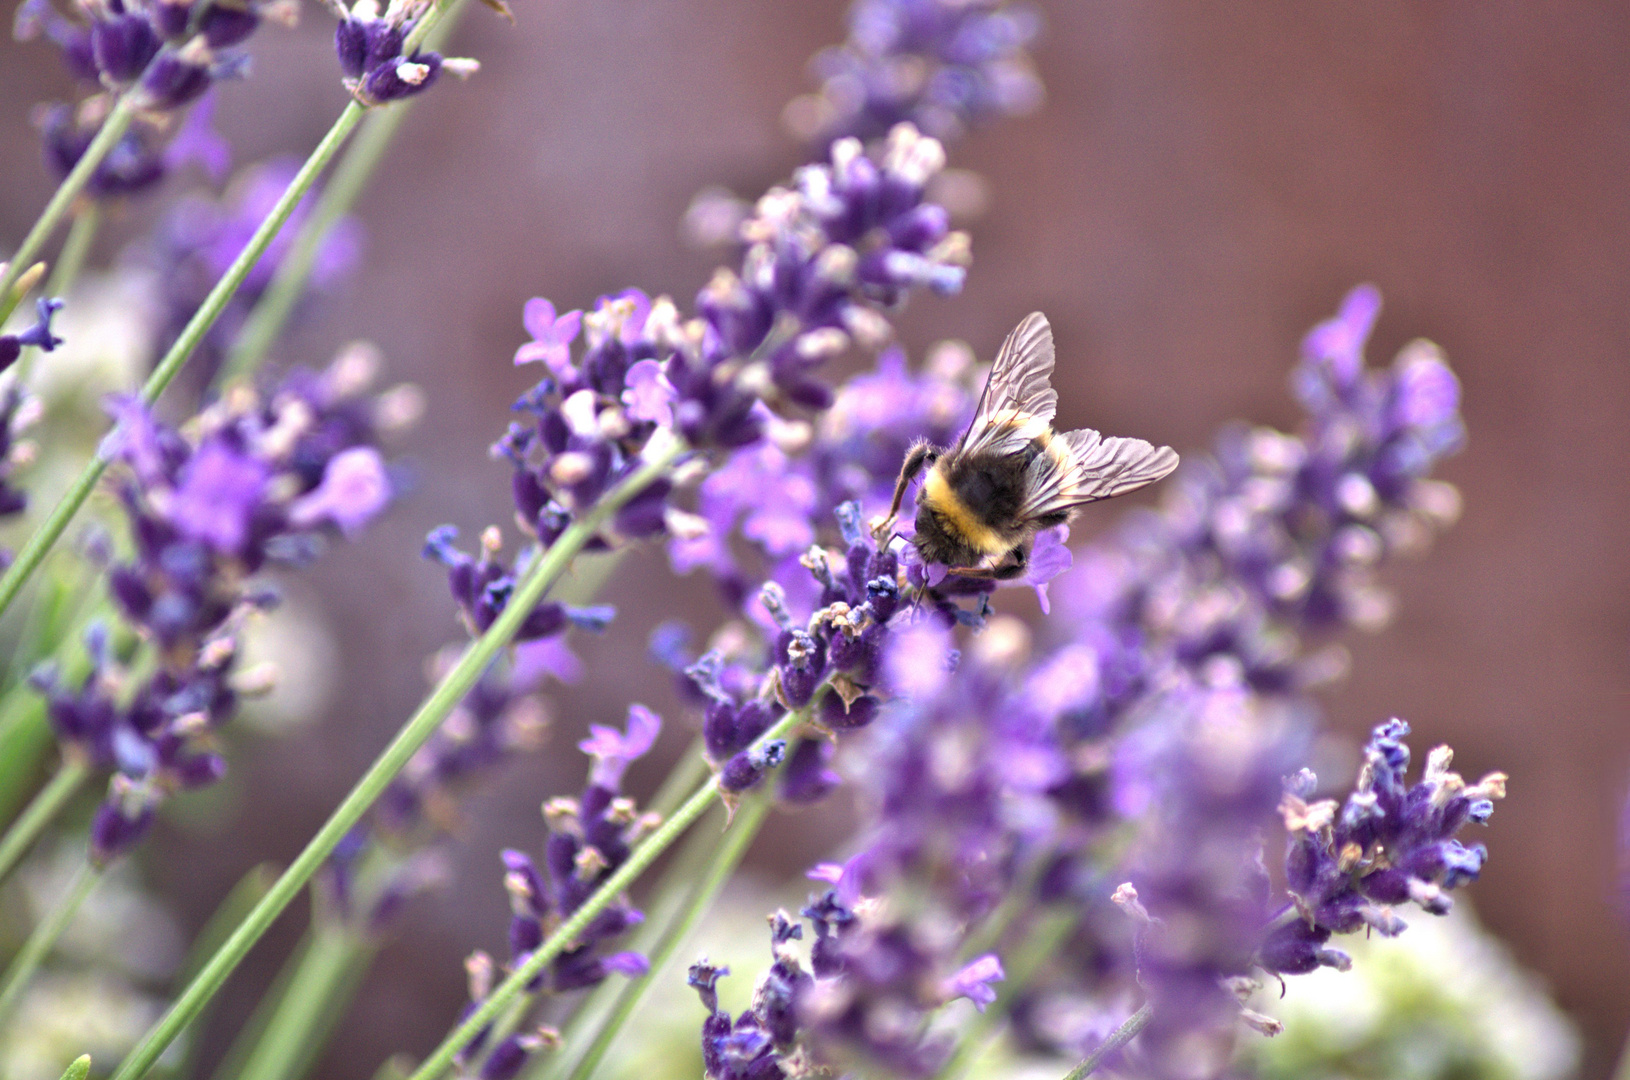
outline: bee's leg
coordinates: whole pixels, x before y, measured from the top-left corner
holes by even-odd
[[[939,455],[936,449],[925,440],[918,440],[909,449],[902,466],[887,515],[873,527],[874,537],[880,538],[892,525],[897,515],[906,490],[926,466],[932,465]]]
[[[1004,561],[995,568],[992,576],[998,580],[1009,580],[1022,575],[1027,570],[1029,554],[1029,542],[1019,545],[1013,549],[1004,557]]]

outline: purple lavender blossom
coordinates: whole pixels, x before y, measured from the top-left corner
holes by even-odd
[[[406,40],[415,25],[432,6],[426,3],[391,4],[382,15],[377,0],[357,0],[348,10],[340,0],[329,0],[329,5],[340,20],[335,30],[335,48],[346,89],[363,105],[374,106],[414,96],[434,86],[443,69],[465,78],[480,67],[474,60],[444,58],[440,54],[416,49],[410,54],[403,53]]]
[[[945,293],[959,289],[967,260],[967,237],[949,230],[943,213],[923,201],[924,184],[944,165],[940,145],[901,125],[872,158],[852,139],[833,146],[831,164],[800,169],[792,189],[772,189],[741,233],[745,246],[741,271],[721,269],[697,299],[698,317],[685,320],[673,302],[632,290],[601,298],[590,312],[560,312],[546,300],[529,302],[524,320],[534,339],[517,350],[517,363],[542,362],[549,373],[515,405],[528,419],[514,423],[493,450],[511,462],[518,522],[542,546],[553,542],[576,515],[639,467],[643,455],[676,433],[694,450],[733,453],[720,478],[705,482],[697,514],[674,507],[675,483],[660,479],[625,506],[590,548],[666,533],[679,539],[675,558],[713,568],[740,604],[756,592],[746,576],[731,577],[725,544],[740,516],[749,535],[772,550],[799,576],[794,562],[836,502],[821,510],[813,480],[790,468],[783,439],[802,425],[777,413],[831,404],[831,392],[813,376],[817,367],[855,342],[880,345],[890,330],[879,310],[895,307],[917,286]],[[741,493],[750,487],[757,507],[745,511]]]
[[[848,41],[819,53],[811,64],[823,83],[820,93],[793,101],[787,112],[788,123],[802,136],[827,140],[842,136],[877,137],[899,122],[910,122],[936,138],[948,140],[987,120],[1029,113],[1040,105],[1044,91],[1025,51],[1040,31],[1040,14],[1029,5],[982,0],[857,0],[850,12]]]
[[[45,111],[42,128],[47,166],[64,177],[84,154],[118,93],[134,92],[138,112],[129,130],[91,177],[86,190],[95,198],[131,195],[150,188],[163,178],[169,165],[165,145],[173,131],[172,116],[205,95],[216,82],[240,77],[247,71],[247,56],[239,47],[264,20],[291,23],[297,7],[288,0],[256,0],[231,6],[202,0],[161,0],[146,4],[77,4],[72,19],[58,12],[48,0],[26,0],[17,10],[14,29],[20,41],[45,36],[61,50],[69,73],[95,91],[77,105],[54,104]]]
[[[798,1033],[796,1014],[797,1002],[813,983],[810,974],[804,971],[791,944],[802,937],[802,926],[781,911],[770,917],[773,962],[757,985],[752,1006],[732,1022],[730,1015],[718,1008],[716,987],[718,979],[729,974],[729,969],[702,960],[690,967],[687,982],[697,991],[709,1014],[702,1027],[702,1044],[705,1072],[709,1080],[778,1080],[798,1070],[791,1059]]]
[[[1241,1008],[1237,993],[1256,965],[1290,971],[1307,956],[1338,957],[1273,903],[1259,838],[1306,748],[1311,708],[1304,691],[1330,670],[1324,654],[1303,654],[1294,635],[1374,624],[1376,564],[1449,518],[1453,494],[1424,475],[1460,438],[1455,380],[1430,346],[1411,345],[1389,373],[1366,372],[1360,354],[1373,312],[1362,292],[1325,331],[1310,338],[1299,382],[1314,419],[1303,439],[1264,431],[1225,437],[1219,462],[1190,466],[1161,515],[1145,514],[1061,581],[1071,637],[1016,676],[1023,640],[1004,619],[987,625],[971,659],[959,658],[947,627],[983,620],[977,609],[879,632],[879,658],[859,685],[894,702],[872,708],[863,782],[879,810],[857,854],[823,877],[837,887],[807,913],[816,922],[815,979],[800,1038],[820,1060],[880,1064],[897,1072],[933,1071],[945,1052],[931,1037],[929,984],[987,1001],[998,958],[956,956],[959,938],[930,947],[916,932],[922,924],[977,927],[1002,897],[1033,887],[1039,904],[1062,903],[1080,915],[1058,957],[1012,1003],[1021,1038],[1082,1054],[1091,1050],[1129,997],[1147,997],[1157,1016],[1127,1065],[1160,1076],[1205,1071],[1225,1059],[1238,1023],[1270,1024]],[[1449,846],[1453,823],[1391,828],[1418,838],[1421,877],[1391,888],[1434,901],[1481,866],[1480,851]],[[801,622],[833,596],[802,591],[783,560],[755,611],[768,632],[788,635],[806,662],[820,662],[822,644]],[[705,732],[721,751],[751,692],[724,691],[716,664],[696,686],[713,700]],[[806,742],[793,749],[798,792],[831,790],[830,752]],[[1089,1024],[1061,1020],[1068,1002],[1103,1004]],[[1130,879],[1120,899],[1140,918],[1129,922],[1108,903],[1114,884]],[[834,565],[818,548],[802,560],[819,581]],[[1135,837],[1120,865],[1103,864],[1104,844],[1123,845]],[[1313,900],[1338,908],[1351,898],[1319,892]],[[867,914],[870,897],[888,898],[883,917]],[[913,585],[928,582],[920,567],[903,568]],[[1014,924],[1027,927],[1047,909],[1038,906]]]
[[[1406,722],[1395,720],[1377,727],[1364,751],[1364,761],[1354,790],[1340,806],[1332,799],[1308,803],[1318,781],[1309,769],[1288,779],[1280,809],[1290,841],[1285,862],[1292,905],[1258,950],[1257,960],[1266,970],[1295,975],[1322,965],[1345,968],[1350,961],[1324,945],[1331,935],[1368,928],[1392,937],[1405,927],[1390,908],[1410,902],[1435,915],[1446,914],[1452,902],[1447,893],[1476,879],[1488,855],[1482,844],[1464,847],[1453,837],[1465,823],[1487,824],[1494,801],[1504,797],[1507,775],[1495,772],[1471,786],[1448,768],[1452,754],[1447,746],[1431,751],[1420,781],[1411,786],[1405,782],[1410,750],[1401,740],[1410,733]]]
[[[632,706],[623,732],[597,724],[579,748],[593,760],[581,797],[550,799],[543,808],[549,831],[541,862],[514,848],[501,852],[512,914],[508,936],[512,967],[518,967],[545,941],[551,929],[572,916],[627,859],[642,835],[658,824],[654,815],[640,813],[634,801],[620,793],[621,775],[628,764],[647,753],[660,731],[661,718],[641,705]],[[593,918],[578,940],[540,972],[528,989],[559,994],[594,986],[613,973],[635,978],[646,974],[650,965],[642,954],[629,950],[607,952],[605,946],[643,922],[643,914],[620,898]],[[512,1076],[541,1043],[518,1046],[503,1041],[489,1049],[485,1032],[463,1050],[458,1060],[466,1066],[483,1060],[480,1076]],[[472,980],[470,1010],[478,1006],[490,990],[490,981]],[[480,953],[469,962],[475,969],[491,963]]]
[[[93,833],[93,858],[103,864],[142,839],[158,803],[172,792],[214,783],[226,769],[212,733],[232,716],[242,694],[267,689],[267,672],[238,669],[238,626],[252,611],[275,603],[275,595],[247,578],[269,564],[298,564],[311,559],[322,540],[316,531],[324,520],[345,520],[357,527],[384,507],[373,491],[365,494],[366,504],[341,505],[330,492],[330,514],[297,522],[290,510],[322,488],[330,464],[339,456],[376,443],[386,425],[378,401],[363,394],[370,373],[359,369],[357,355],[345,354],[326,373],[295,372],[265,397],[244,387],[204,414],[187,436],[157,420],[137,399],[113,402],[117,424],[101,450],[117,467],[113,484],[130,525],[130,548],[109,570],[109,589],[126,630],[153,646],[155,668],[126,689],[134,678],[101,626],[86,635],[92,668],[85,678],[68,683],[52,670],[39,672],[34,684],[48,697],[48,715],[67,754],[115,773],[110,796],[99,811]]]
[[[38,406],[19,387],[13,385],[0,394],[0,519],[14,517],[26,510],[28,502],[27,492],[13,482],[14,472],[32,458],[32,449],[25,443],[19,441],[19,436],[39,413]],[[0,550],[0,559],[9,563],[10,555]]]
[[[0,372],[5,371],[19,358],[24,347],[33,346],[47,352],[54,350],[63,341],[52,333],[51,322],[56,313],[64,306],[62,299],[49,299],[41,297],[36,304],[36,321],[34,325],[17,333],[0,335]]]

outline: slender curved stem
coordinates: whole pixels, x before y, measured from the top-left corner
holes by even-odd
[[[134,91],[128,91],[119,97],[84,153],[54,193],[34,225],[13,254],[4,273],[0,273],[0,298],[8,298],[16,281],[31,264],[93,174],[124,135],[135,114],[132,98]],[[8,312],[0,313],[1,320]]]
[[[221,278],[141,389],[140,398],[149,404],[155,401],[178,373],[198,343],[209,330],[299,203],[362,117],[363,107],[352,101],[300,169],[266,219]],[[94,489],[108,463],[99,453],[86,467],[21,550],[0,581],[0,613],[8,607]]]
[[[408,98],[387,108],[372,110],[353,144],[347,150],[324,188],[309,218],[304,222],[267,289],[251,311],[218,376],[219,382],[249,374],[262,361],[300,298],[327,235],[355,203],[406,118],[414,99]],[[463,0],[450,0],[445,14],[426,37],[423,45],[432,49],[450,34],[463,7]]]
[[[1065,1076],[1063,1080],[1081,1080],[1090,1075],[1113,1054],[1137,1037],[1153,1018],[1152,1005],[1146,1003],[1105,1040],[1102,1045]]]
[[[560,954],[576,943],[583,931],[710,807],[719,790],[717,775],[696,791],[677,811],[635,849],[627,861],[608,877],[587,901],[491,993],[487,999],[432,1052],[410,1080],[430,1080],[441,1075],[462,1047],[467,1045],[515,999],[524,992],[526,985]],[[801,712],[788,712],[755,742],[757,748],[784,737],[804,717]]]
[[[0,880],[4,879],[63,806],[77,793],[89,774],[87,766],[80,761],[63,760],[49,782],[35,796],[20,815],[0,837]]]
[[[685,449],[683,443],[676,439],[572,524],[534,564],[496,621],[461,657],[255,908],[180,995],[170,1009],[127,1056],[113,1080],[133,1080],[145,1074],[172,1040],[183,1030],[377,798],[471,688],[587,542],[615,512],[664,474]]]
[[[568,1080],[588,1080],[619,1033],[676,952],[711,906],[731,874],[745,855],[768,815],[770,798],[759,795],[747,801],[738,811],[735,823],[717,849],[705,876],[694,885],[684,907],[666,929],[661,940],[649,957],[650,966],[647,974],[626,984],[612,1009],[597,1031],[594,1039],[570,1074]]]
[[[299,203],[363,117],[364,107],[353,99],[343,111],[298,172],[271,211],[213,289],[141,389],[141,399],[148,404],[156,400],[176,376],[192,352],[217,319]],[[94,489],[108,462],[99,454],[86,467],[0,578],[0,613],[8,607]],[[407,56],[420,45],[454,0],[439,0],[410,33],[403,47]],[[125,106],[123,97],[96,138],[100,141]],[[90,158],[89,150],[80,164]]]
[[[101,870],[87,863],[81,866],[66,895],[44,919],[36,925],[20,950],[13,958],[0,985],[0,1024],[7,1020],[40,965],[52,949],[101,877]]]
[[[236,1075],[236,1080],[289,1080],[303,1075],[326,1040],[322,1036],[339,1019],[338,1003],[350,996],[347,992],[365,972],[377,946],[340,926],[314,926],[298,961],[246,1063]]]

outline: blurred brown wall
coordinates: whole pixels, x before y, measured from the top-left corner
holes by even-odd
[[[1050,102],[1036,117],[995,127],[952,149],[953,162],[986,175],[993,205],[974,227],[976,266],[961,298],[917,302],[901,325],[908,346],[962,335],[986,356],[1019,314],[1045,308],[1060,339],[1062,418],[1198,449],[1226,418],[1295,423],[1285,379],[1299,336],[1359,280],[1375,281],[1388,299],[1371,360],[1422,334],[1443,344],[1464,382],[1471,446],[1445,470],[1466,496],[1466,516],[1431,555],[1390,575],[1403,600],[1392,628],[1355,646],[1353,677],[1329,698],[1332,725],[1355,736],[1392,713],[1412,720],[1421,743],[1451,742],[1466,774],[1506,768],[1512,789],[1486,837],[1493,859],[1472,895],[1485,919],[1546,977],[1590,1038],[1589,1076],[1605,1076],[1630,1020],[1630,956],[1615,905],[1616,818],[1630,775],[1630,566],[1627,562],[1630,316],[1624,267],[1630,248],[1630,6],[1601,4],[1108,3],[1055,0],[1039,61]],[[507,473],[484,456],[523,380],[509,368],[527,296],[577,307],[628,283],[689,299],[712,264],[680,245],[675,224],[695,189],[714,182],[754,195],[801,160],[776,123],[783,102],[809,87],[805,58],[841,35],[841,3],[767,0],[520,0],[516,27],[472,11],[453,51],[480,57],[485,69],[470,85],[442,85],[421,104],[360,212],[370,232],[366,274],[284,353],[313,361],[352,336],[378,340],[397,375],[424,383],[433,406],[414,443],[420,488],[364,546],[334,551],[316,584],[340,633],[348,682],[324,723],[235,765],[240,819],[214,838],[170,830],[155,847],[154,877],[188,919],[199,920],[248,864],[289,858],[421,695],[420,657],[456,634],[438,574],[415,556],[426,527],[507,521]],[[501,951],[504,919],[497,846],[537,846],[539,799],[577,784],[581,768],[570,752],[521,764],[478,807],[452,894],[421,904],[409,936],[385,954],[321,1075],[366,1078],[392,1048],[427,1049],[461,1002],[460,956],[476,945]],[[298,32],[262,31],[252,80],[225,90],[217,115],[243,159],[310,147],[344,102],[327,45],[332,20],[313,5]],[[666,613],[710,602],[700,581],[671,584],[657,558],[628,562],[610,591],[624,612],[616,632],[583,648],[591,676],[559,704],[563,732],[618,714],[632,695],[666,706],[667,688],[640,660],[645,632]],[[0,41],[0,238],[14,244],[49,193],[25,119],[29,102],[65,91],[49,49]],[[205,1049],[215,1054],[272,972],[277,948],[262,948],[235,982]],[[836,810],[775,844],[785,870],[818,856],[837,834]],[[101,255],[146,227],[153,203],[123,212]]]

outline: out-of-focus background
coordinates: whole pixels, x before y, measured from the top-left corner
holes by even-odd
[[[1059,338],[1060,421],[1201,449],[1226,419],[1295,424],[1286,378],[1300,337],[1357,281],[1374,281],[1386,296],[1372,363],[1418,335],[1440,342],[1463,381],[1471,444],[1444,472],[1465,495],[1465,517],[1426,558],[1390,573],[1401,599],[1392,627],[1353,646],[1353,674],[1327,697],[1331,728],[1353,738],[1391,714],[1411,720],[1421,746],[1450,742],[1466,775],[1507,769],[1512,789],[1486,836],[1493,858],[1471,896],[1485,922],[1546,979],[1586,1036],[1585,1077],[1606,1076],[1630,1021],[1630,932],[1620,913],[1616,823],[1630,777],[1630,320],[1625,268],[1630,252],[1630,8],[1619,5],[1122,4],[1051,1],[1037,59],[1049,102],[1029,119],[1003,122],[952,147],[952,163],[985,176],[990,205],[972,226],[976,265],[961,297],[917,302],[899,325],[914,357],[941,337],[963,337],[985,358],[1020,315],[1045,309]],[[689,301],[716,261],[684,244],[677,225],[694,192],[713,183],[753,197],[804,160],[778,122],[785,101],[814,87],[805,60],[845,33],[841,0],[519,0],[516,26],[472,10],[450,51],[483,61],[472,83],[440,85],[420,103],[359,213],[368,235],[363,271],[279,350],[282,358],[320,363],[339,343],[365,336],[383,347],[391,376],[423,384],[431,406],[411,445],[417,488],[363,544],[339,547],[292,590],[327,622],[340,669],[333,698],[293,736],[245,742],[226,791],[175,816],[149,850],[150,882],[193,929],[251,864],[290,858],[422,695],[424,656],[458,635],[440,571],[417,557],[424,531],[446,521],[471,531],[509,518],[508,470],[485,456],[526,376],[510,366],[528,296],[575,308],[631,284]],[[385,952],[319,1075],[364,1078],[395,1048],[421,1053],[438,1039],[464,998],[460,958],[476,946],[502,952],[506,912],[497,848],[540,844],[539,801],[580,784],[579,729],[620,716],[632,698],[675,714],[666,678],[643,658],[648,629],[673,613],[706,622],[717,609],[702,581],[672,581],[658,552],[624,560],[606,592],[622,613],[609,636],[581,642],[586,678],[556,698],[552,749],[517,764],[475,805],[450,890],[418,904],[406,934]],[[300,29],[257,34],[253,78],[220,91],[217,119],[240,162],[309,149],[343,104],[325,12],[310,4]],[[29,104],[69,92],[53,49],[0,40],[0,241],[14,245],[50,192],[28,121]],[[299,931],[292,918],[251,955],[205,1034],[204,1059],[219,1054]],[[802,817],[760,845],[759,871],[775,880],[820,857],[842,832],[842,806]],[[96,250],[103,265],[149,226],[178,188],[119,210]],[[1113,506],[1084,516],[1077,540],[1114,522]],[[665,762],[647,761],[634,786],[653,784]],[[672,757],[688,736],[672,729],[661,744]]]

